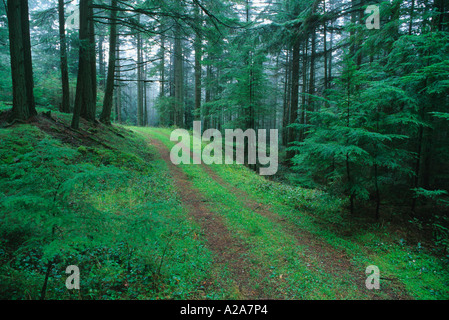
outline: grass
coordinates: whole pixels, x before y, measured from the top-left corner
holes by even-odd
[[[345,200],[334,198],[320,191],[297,188],[273,182],[258,176],[243,166],[231,165],[211,165],[212,170],[231,184],[249,194],[251,198],[270,207],[277,214],[285,218],[300,229],[310,232],[324,240],[331,246],[348,254],[352,262],[363,272],[368,265],[377,265],[381,271],[381,282],[399,295],[405,289],[407,295],[415,299],[449,299],[449,276],[447,258],[434,255],[430,246],[407,244],[394,230],[397,226],[385,223],[351,221],[350,217],[345,216],[344,208]],[[281,263],[273,268],[287,276],[289,283],[284,288],[297,288],[294,293],[289,293],[291,297],[300,298],[339,297],[354,298],[354,286],[349,282],[339,283],[326,278],[326,270],[316,269],[317,271],[309,275],[299,261],[304,252],[290,249],[283,252],[281,259],[277,253],[280,248],[291,247],[292,239],[288,239],[282,231],[261,216],[244,209],[241,202],[212,181],[198,166],[182,165],[183,170],[191,176],[197,188],[215,202],[211,206],[219,214],[227,219],[229,228],[243,241],[248,242],[255,257],[263,257],[256,262],[266,270],[271,261],[278,263],[283,259],[291,263]],[[162,140],[169,147],[174,144],[167,139],[170,131],[159,129],[152,132],[155,137]]]
[[[0,234],[0,298],[5,299],[39,299],[44,281],[48,262],[52,262],[46,295],[46,299],[195,299],[221,295],[220,291],[206,293],[202,288],[210,278],[209,271],[212,259],[197,224],[187,216],[180,203],[174,186],[165,164],[142,137],[122,128],[111,129],[86,126],[82,130],[92,131],[94,138],[105,143],[97,144],[91,140],[77,140],[74,145],[59,142],[60,125],[50,124],[43,130],[33,125],[16,125],[7,129],[0,129],[0,165],[1,169],[0,216],[1,221]],[[76,294],[65,289],[65,269],[70,264],[79,265],[81,273],[81,291]],[[60,122],[66,123],[67,119],[56,113],[52,115]]]
[[[288,193],[291,188],[259,178],[253,174],[248,174],[245,169],[228,166],[214,166],[213,169],[222,177],[232,177],[229,181],[250,194],[260,201],[272,206],[274,211],[288,219],[299,227],[311,232],[324,240],[334,247],[346,251],[352,258],[353,262],[360,266],[377,265],[381,271],[381,276],[385,279],[396,279],[403,283],[408,293],[415,299],[449,299],[449,274],[447,266],[448,262],[445,257],[438,257],[432,254],[431,247],[418,247],[402,242],[400,236],[395,234],[394,227],[387,223],[383,225],[373,222],[363,223],[351,222],[351,217],[345,216],[340,209],[344,202],[313,191],[296,188],[297,195]],[[349,231],[349,235],[345,235],[345,231]]]
[[[266,290],[274,290],[265,292],[266,296],[284,299],[322,299],[361,298],[356,295],[355,284],[350,278],[339,282],[328,276],[328,271],[319,266],[320,262],[307,257],[304,249],[296,245],[294,237],[268,219],[245,207],[242,201],[208,176],[199,166],[187,165],[180,166],[192,180],[195,187],[210,200],[210,209],[225,219],[227,227],[242,242],[249,247],[251,264],[255,267],[252,271],[253,277],[259,283],[253,283],[256,287],[266,281]],[[173,145],[167,138],[167,132],[156,131],[150,133],[160,139],[169,147]],[[236,174],[228,172],[224,177],[228,181],[232,181]],[[240,170],[246,170],[240,166],[234,166]]]
[[[53,120],[42,117],[37,125],[15,125],[0,131],[0,299],[38,299],[51,261],[46,298],[51,299],[239,299],[242,295],[230,269],[232,262],[218,266],[208,244],[204,231],[183,206],[169,168],[148,140],[146,134],[161,141],[169,148],[175,144],[169,140],[170,129],[147,129],[116,126],[112,128],[83,124],[80,132],[67,131],[70,116],[52,112]],[[347,217],[344,208],[346,201],[316,190],[297,188],[268,180],[240,165],[211,165],[211,170],[232,186],[245,193],[250,200],[261,204],[300,232],[306,232],[325,242],[327,246],[345,254],[364,279],[367,265],[377,265],[381,271],[381,288],[389,288],[375,293],[360,290],[359,278],[348,272],[336,276],[322,258],[310,251],[318,249],[298,240],[298,235],[248,206],[242,198],[214,179],[200,165],[180,165],[181,169],[190,179],[195,189],[207,200],[206,204],[212,213],[219,216],[236,241],[244,246],[243,257],[249,265],[248,285],[268,297],[284,299],[351,299],[388,298],[388,293],[403,294],[416,299],[449,299],[449,274],[445,257],[436,257],[426,243],[408,243],[403,237],[404,230],[395,233],[397,226],[387,222],[361,221]],[[65,288],[65,268],[73,263],[81,268],[81,290],[76,294]]]

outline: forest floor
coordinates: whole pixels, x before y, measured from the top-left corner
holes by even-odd
[[[170,140],[171,129],[93,125],[83,122],[80,130],[74,131],[69,128],[70,116],[56,113],[42,114],[29,124],[15,124],[0,129],[0,220],[0,297],[4,299],[37,299],[41,295],[45,274],[49,275],[46,293],[48,299],[338,299],[442,299],[449,299],[449,271],[447,257],[435,253],[432,246],[408,226],[396,224],[386,219],[379,221],[349,217],[344,209],[345,202],[321,191],[300,188],[269,180],[240,165],[174,165],[170,160],[170,151],[175,143]],[[81,270],[81,289],[76,296],[65,288],[65,269],[67,265],[78,265]],[[373,265],[380,269],[380,290],[366,289],[366,268]],[[55,225],[60,232],[55,238]]]
[[[193,171],[185,171],[171,162],[167,131],[138,129],[136,130],[149,137],[149,142],[156,147],[160,155],[169,168],[183,205],[189,213],[201,227],[209,247],[214,254],[214,263],[222,266],[217,269],[229,269],[229,278],[219,280],[220,287],[232,286],[226,290],[235,293],[237,299],[259,299],[288,298],[288,292],[298,291],[298,285],[291,286],[289,279],[304,276],[304,284],[312,280],[322,284],[327,282],[333,298],[342,299],[349,297],[374,299],[382,297],[393,299],[410,299],[400,284],[385,286],[381,296],[367,289],[365,285],[366,276],[363,269],[355,266],[345,252],[334,248],[309,232],[294,225],[278,214],[269,205],[262,203],[242,189],[234,186],[228,182],[210,167],[202,163],[200,167]],[[297,269],[297,261],[288,261],[291,251],[308,271],[303,274]],[[201,181],[206,181],[218,188],[219,192],[207,192],[208,186],[201,186]],[[317,291],[316,298],[327,298],[327,293]],[[229,204],[227,197],[220,197],[220,194],[228,194],[232,199],[232,205]],[[234,211],[231,218],[225,214],[228,210]],[[234,220],[241,230],[233,230]],[[191,159],[199,156],[192,152]],[[341,285],[331,285],[335,281]],[[270,245],[269,251],[263,251]],[[306,295],[301,298],[312,298]],[[238,233],[241,237],[234,237]]]
[[[341,239],[325,240],[333,237],[325,232],[321,235],[312,233],[306,223],[301,223],[301,216],[309,215],[304,209],[292,215],[292,208],[281,201],[274,199],[267,193],[254,192],[254,186],[261,182],[253,180],[256,175],[242,167],[236,166],[229,167],[218,165],[173,165],[170,159],[170,150],[174,143],[170,141],[170,131],[166,129],[143,129],[132,128],[148,138],[149,143],[155,147],[169,169],[181,198],[182,205],[201,227],[209,247],[214,254],[216,264],[229,271],[228,277],[219,281],[221,287],[229,287],[226,291],[235,293],[234,299],[287,299],[291,298],[312,299],[415,299],[407,290],[404,283],[398,278],[404,275],[393,273],[390,265],[386,274],[381,274],[382,290],[367,290],[365,269],[368,265],[380,262],[378,255],[371,256],[369,248],[358,247],[355,252],[346,245],[336,245]],[[191,159],[201,156],[191,151]],[[239,177],[246,176],[249,181],[243,182]]]

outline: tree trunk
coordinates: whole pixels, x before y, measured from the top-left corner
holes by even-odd
[[[329,57],[328,58],[328,76],[327,78],[328,82],[328,88],[331,88],[332,86],[332,76],[333,58],[333,42],[334,38],[333,29],[333,25],[331,25],[332,28],[330,34],[330,42],[328,52]]]
[[[313,95],[315,94],[315,71],[316,49],[316,35],[315,28],[313,28],[311,32],[311,43],[310,64],[309,90],[308,105],[308,110],[311,111],[315,111],[314,100],[312,96]]]
[[[115,9],[117,6],[117,0],[111,0],[111,4],[112,8],[110,15],[111,19],[110,32],[109,55],[108,72],[105,93],[103,105],[103,109],[100,117],[100,121],[105,124],[110,125],[111,123],[111,117],[113,97],[115,81],[116,58],[117,48],[117,25],[116,21],[117,17],[117,12]],[[118,116],[120,113],[118,109]]]
[[[212,67],[211,65],[207,65],[206,70],[206,79],[205,98],[205,102],[206,104],[211,101],[212,97],[211,87],[212,81]],[[204,125],[202,129],[203,131],[209,129],[211,124],[209,111],[209,107],[204,107],[202,113],[203,113],[204,121]],[[208,59],[212,59],[210,53]]]
[[[299,86],[300,66],[299,62],[300,56],[300,42],[298,38],[295,38],[293,43],[292,64],[291,92],[290,115],[290,119],[289,123],[292,124],[297,122],[298,114],[299,92]],[[293,128],[289,128],[288,133],[288,140],[289,144],[296,140],[296,134],[297,130]],[[287,151],[287,159],[291,160],[296,153],[293,151]]]
[[[143,117],[143,126],[148,126],[148,111],[147,96],[147,92],[146,73],[146,66],[145,64],[142,68],[142,73],[143,83],[142,81],[143,89],[143,110],[144,108]],[[149,60],[148,59],[146,55],[145,56],[145,61]]]
[[[194,110],[195,116],[195,120],[201,120],[201,89],[202,85],[201,80],[201,70],[202,48],[202,37],[201,32],[199,29],[196,33],[194,46],[195,52],[195,112]],[[194,14],[198,21],[200,18],[199,8],[196,4],[194,11],[195,10]]]
[[[142,126],[144,125],[143,121],[144,113],[143,107],[144,109],[143,92],[143,77],[142,79],[143,73],[142,69],[143,65],[142,52],[142,37],[140,33],[138,33],[137,36],[137,108],[137,124],[138,126]],[[140,21],[140,15],[139,17],[139,23]]]
[[[323,42],[324,48],[323,47],[324,55],[324,90],[327,90],[328,88],[328,61],[327,42],[327,29],[326,22],[324,22],[323,30],[324,36]]]
[[[106,74],[106,70],[104,52],[104,36],[102,35],[100,36],[99,37],[98,52],[99,58],[99,85],[101,89],[105,89]],[[109,23],[113,23],[112,21]]]
[[[92,56],[91,52],[93,49],[91,45],[89,31],[89,8],[92,0],[80,0],[80,24],[79,37],[80,41],[78,74],[74,112],[72,120],[72,129],[79,129],[79,118],[82,117],[87,120],[94,122],[95,120],[95,102],[93,92],[94,92],[92,80],[92,61],[91,63]]]
[[[288,145],[288,130],[287,128],[289,123],[290,117],[290,84],[291,70],[290,54],[290,50],[287,50],[286,60],[285,67],[284,90],[283,112],[282,129],[282,137],[283,145],[287,147]]]
[[[161,53],[160,72],[160,96],[161,98],[165,97],[165,38],[166,38],[165,34],[161,34]]]
[[[306,125],[306,117],[307,101],[306,96],[308,80],[307,82],[308,72],[307,73],[308,62],[308,38],[304,41],[302,56],[302,87],[301,108],[300,123],[304,125],[305,123]],[[305,134],[304,133],[305,129],[303,127],[300,131],[300,135],[299,140],[302,142],[304,139]]]
[[[64,0],[58,0],[59,25],[60,47],[60,64],[61,70],[62,92],[62,101],[60,111],[64,113],[70,113],[70,94],[69,79],[67,57],[67,47],[66,42],[65,27]]]
[[[174,120],[174,124],[179,127],[184,127],[183,115],[184,113],[184,91],[183,62],[183,54],[181,38],[181,30],[179,25],[177,24],[175,28],[175,34],[174,57],[174,84],[175,88],[174,93],[175,101]]]
[[[93,106],[93,110],[89,110],[92,111],[90,115],[94,121],[95,119],[96,112],[97,90],[97,77],[96,54],[96,47],[95,32],[94,15],[94,11],[92,5],[94,0],[90,0],[88,21],[89,23],[89,33],[90,51],[89,49],[90,57],[90,63],[92,83],[92,93],[94,102]]]
[[[121,96],[122,92],[121,88],[120,81],[115,81],[116,83],[116,112],[118,124],[122,122],[121,111]],[[116,61],[117,79],[120,79],[120,74],[121,76],[120,69],[120,43],[118,40],[118,36],[117,38],[116,57]]]
[[[26,121],[31,117],[37,115],[33,91],[34,86],[32,66],[30,35],[28,9],[28,0],[8,0],[7,7],[10,47],[13,93],[13,104],[11,120],[19,120]]]

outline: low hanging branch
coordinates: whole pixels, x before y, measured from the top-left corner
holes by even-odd
[[[141,79],[143,80],[129,79],[120,79],[116,78],[115,81],[124,82],[141,82],[148,83],[159,82],[163,82],[160,80],[145,80]],[[165,82],[170,82],[168,81],[162,81]]]

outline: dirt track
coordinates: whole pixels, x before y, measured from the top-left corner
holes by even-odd
[[[270,299],[274,298],[264,296],[264,292],[275,292],[276,288],[264,288],[264,285],[260,286],[260,279],[252,279],[248,276],[254,273],[254,269],[249,260],[251,253],[247,247],[232,235],[219,215],[215,214],[211,209],[207,199],[194,187],[188,177],[181,168],[174,165],[170,159],[170,151],[161,141],[151,138],[151,144],[156,147],[161,157],[166,163],[174,179],[183,206],[202,228],[210,249],[215,257],[214,263],[227,266],[232,281],[235,285],[240,299]],[[209,166],[202,164],[202,169],[215,181],[230,193],[234,194],[242,205],[270,220],[275,224],[280,225],[285,232],[293,236],[296,242],[291,245],[306,247],[304,256],[305,262],[312,268],[318,264],[324,267],[328,272],[330,277],[339,277],[356,284],[361,297],[372,299],[380,299],[373,292],[366,289],[365,284],[366,275],[363,270],[354,266],[347,254],[339,251],[314,235],[297,227],[272,211],[270,207],[256,201],[243,191],[233,186],[212,170]],[[401,290],[393,290],[384,286],[384,292],[389,299],[409,299],[409,297],[396,292],[405,292]],[[258,289],[254,290],[254,281],[259,281]],[[257,274],[263,274],[264,270],[257,270]],[[192,152],[191,158],[199,157]],[[214,283],[215,279],[211,279],[210,286]]]

